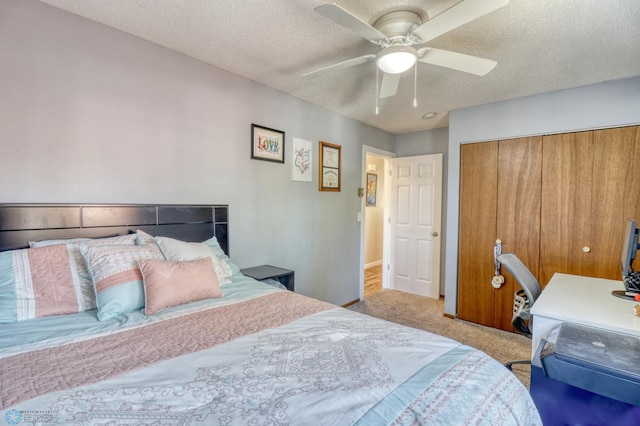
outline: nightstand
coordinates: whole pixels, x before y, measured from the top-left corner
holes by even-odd
[[[275,279],[285,286],[289,291],[294,291],[295,272],[291,270],[281,268],[267,265],[258,266],[239,270],[242,274],[255,279],[259,281],[269,279]]]

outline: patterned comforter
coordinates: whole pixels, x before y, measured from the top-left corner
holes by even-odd
[[[106,324],[84,313],[70,319],[56,318],[0,328],[0,406],[6,423],[138,425],[351,425],[480,424],[529,425],[542,424],[528,393],[515,376],[486,354],[441,336],[383,321],[286,291],[278,290],[256,282],[237,282],[224,287],[225,298],[175,308],[151,318],[138,313]]]

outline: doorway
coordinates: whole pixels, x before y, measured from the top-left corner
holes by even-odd
[[[382,289],[382,277],[384,230],[385,206],[385,158],[370,154],[366,154],[366,160],[364,221],[365,225],[364,266],[365,285],[364,290],[364,298],[369,297]]]
[[[383,265],[388,265],[388,250],[386,242],[388,238],[388,225],[385,221],[385,217],[388,217],[386,195],[388,191],[388,174],[389,160],[395,157],[394,153],[363,145],[362,168],[363,172],[362,181],[363,194],[361,208],[362,225],[361,254],[361,270],[360,301],[387,287],[388,271]]]
[[[441,212],[442,200],[442,154],[395,158],[395,154],[363,146],[362,179],[363,194],[361,212],[361,260],[360,301],[382,289],[389,288],[435,298],[439,298]]]

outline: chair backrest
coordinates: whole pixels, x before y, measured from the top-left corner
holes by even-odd
[[[512,325],[516,331],[528,337],[532,334],[528,323],[531,318],[529,310],[541,293],[541,288],[538,281],[520,259],[514,253],[505,253],[497,256],[497,259],[513,276],[517,280],[526,296],[526,305],[521,303],[517,305],[514,300],[514,314],[512,318]],[[522,300],[516,292],[515,298]]]
[[[497,258],[501,265],[505,267],[519,283],[526,294],[529,301],[529,306],[532,306],[541,293],[541,287],[538,281],[535,277],[519,258],[514,253],[502,253]]]

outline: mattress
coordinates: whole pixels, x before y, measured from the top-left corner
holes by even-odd
[[[384,321],[255,281],[238,273],[223,289],[225,297],[182,304],[147,317],[141,310],[106,321],[98,321],[95,310],[4,324],[0,327],[0,406],[7,423],[29,422],[42,424],[267,425],[347,425],[484,424],[529,425],[542,424],[527,390],[513,374],[486,354],[442,336]]]

